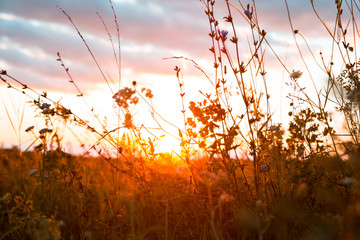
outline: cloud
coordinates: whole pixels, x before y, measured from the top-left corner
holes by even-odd
[[[333,1],[331,3],[327,0],[320,0],[314,1],[314,9],[313,8],[310,1],[306,1],[288,0],[288,6],[293,27],[298,30],[306,36],[317,37],[328,37],[329,35],[316,15],[314,11],[315,10],[323,22],[331,29],[333,28],[335,23],[337,12],[336,6]],[[259,0],[257,3],[257,9],[260,23],[264,28],[266,30],[281,32],[291,32],[286,5],[284,1],[271,1],[271,5],[267,0]],[[349,19],[350,15],[346,5],[344,3],[342,7],[344,11],[342,18]]]
[[[57,4],[68,13],[81,32],[87,43],[106,75],[116,79],[116,64],[106,30],[96,14],[98,12],[106,23],[116,45],[116,30],[110,5],[107,1],[99,0],[34,0],[30,1],[22,0],[1,0],[0,5],[0,30],[2,34],[0,38],[0,52],[3,63],[11,68],[12,72],[27,76],[26,80],[38,87],[61,87],[63,82],[67,80],[66,74],[56,60],[56,53],[60,52],[63,59],[73,75],[79,82],[100,83],[104,81],[87,48],[84,44],[69,20],[56,6]],[[155,0],[141,0],[125,1],[114,1],[114,5],[120,26],[121,37],[122,65],[124,72],[131,73],[127,78],[136,78],[145,74],[172,74],[173,66],[177,61],[163,61],[162,58],[182,55],[197,60],[207,58],[211,63],[212,59],[208,49],[211,45],[211,40],[208,35],[209,27],[207,17],[204,12],[205,8],[200,1],[187,0],[181,1]],[[282,47],[293,40],[288,20],[284,1],[276,1],[258,0],[257,5],[260,25],[268,32],[268,41],[285,57],[287,51]],[[326,31],[319,31],[319,24],[309,2],[290,0],[288,1],[294,27],[307,36],[318,37],[326,36]],[[251,35],[249,30],[242,32],[243,27],[249,26],[236,10],[232,9],[240,35],[240,40],[243,44],[241,54],[246,59],[247,42]],[[326,21],[330,21],[333,16],[334,9],[329,8],[327,0],[318,0],[315,5]],[[232,29],[229,25],[222,20],[228,14],[224,4],[216,3],[215,14],[222,27]],[[190,69],[188,75],[202,75],[195,69]],[[233,4],[240,9],[240,5]],[[55,83],[54,79],[60,82]]]
[[[113,14],[109,4],[101,0],[83,1],[55,1],[35,0],[30,2],[26,1],[11,1],[5,0],[0,2],[0,30],[3,34],[0,39],[0,43],[7,48],[2,50],[2,59],[14,69],[28,73],[27,79],[31,79],[31,83],[37,86],[38,77],[57,78],[61,75],[61,68],[59,63],[55,61],[57,52],[60,52],[65,62],[70,63],[68,66],[75,75],[80,76],[79,81],[99,82],[103,81],[95,64],[89,52],[69,20],[56,7],[57,3],[69,14],[83,36],[100,65],[106,73],[116,73],[116,65],[108,36],[96,12],[100,13],[112,35],[114,41],[116,41],[116,34]],[[179,2],[175,4],[163,3],[156,1],[145,1],[134,4],[127,2],[114,3],[120,25],[121,37],[122,58],[123,66],[136,73],[160,73],[164,70],[162,58],[171,56],[176,53],[182,53],[188,56],[203,56],[208,54],[207,48],[202,49],[207,32],[203,27],[207,21],[193,21],[198,18],[194,11],[202,7],[200,3],[192,4]],[[38,73],[36,77],[30,77],[34,72]]]
[[[204,33],[207,34],[207,22],[202,10],[202,5],[197,2],[190,3],[186,1],[180,4],[166,4],[160,5],[159,1],[143,1],[136,4],[122,3],[115,3],[114,6],[118,15],[118,21],[120,25],[121,37],[141,43],[150,43],[156,46],[160,46],[174,48],[185,48],[195,50],[194,46],[199,43],[199,37],[202,37]],[[25,19],[32,19],[47,23],[55,23],[68,26],[71,25],[67,18],[56,7],[56,3],[69,14],[81,31],[100,37],[105,37],[106,33],[102,24],[95,13],[98,12],[102,16],[112,33],[114,33],[114,21],[110,6],[106,1],[96,0],[89,1],[79,0],[75,2],[71,1],[53,1],[37,0],[29,2],[25,1],[12,1],[6,0],[2,3],[1,10],[5,12],[20,16]]]

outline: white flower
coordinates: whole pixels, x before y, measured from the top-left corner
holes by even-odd
[[[302,76],[302,72],[300,70],[294,71],[294,69],[290,75],[290,78],[297,79],[301,77]]]

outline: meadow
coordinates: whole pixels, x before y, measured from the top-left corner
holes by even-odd
[[[309,46],[301,30],[293,28],[290,10],[288,19],[295,45],[305,70],[292,69],[279,57],[267,38],[268,34],[258,21],[255,1],[245,5],[240,1],[201,0],[209,26],[209,57],[212,62],[212,72],[208,73],[194,59],[178,56],[172,58],[191,63],[212,86],[212,90],[197,89],[202,100],[188,99],[186,77],[179,66],[174,66],[174,74],[178,80],[183,126],[175,126],[175,134],[165,127],[166,116],[161,116],[152,103],[154,96],[152,90],[141,86],[140,80],[114,90],[113,99],[114,111],[118,120],[118,126],[110,127],[88,106],[97,123],[84,119],[58,101],[52,100],[46,92],[40,92],[4,69],[0,70],[0,77],[5,87],[29,98],[35,115],[44,121],[43,128],[28,127],[25,132],[34,136],[32,144],[25,150],[17,147],[0,149],[0,239],[217,239],[359,239],[360,233],[360,108],[360,62],[357,52],[360,33],[357,23],[360,2],[355,0],[337,0],[330,3],[335,13],[331,26],[319,16],[315,1],[309,1],[318,20],[319,27],[327,31],[332,47],[319,54],[312,52],[310,46],[305,53],[299,46],[300,43]],[[275,122],[268,84],[266,63],[267,55],[273,55],[287,75],[286,84],[291,90],[287,93],[288,105],[284,107],[290,120],[285,123]],[[97,141],[77,156],[63,151],[60,123],[83,129],[97,137]],[[164,135],[172,135],[179,143],[180,152],[161,152],[155,147],[162,137],[153,133],[144,123],[135,121],[134,112],[141,103],[150,109],[150,116]],[[311,55],[319,68],[327,77],[326,85],[320,88],[305,59],[304,54]],[[115,60],[121,75],[120,52],[121,48],[119,28],[113,37],[104,24],[114,51]],[[70,16],[59,7],[81,39],[98,68],[102,70],[85,39]],[[58,62],[78,91],[78,98],[86,98],[71,74],[71,66],[66,66],[58,52]],[[247,24],[251,38],[243,47],[237,25],[240,21]],[[228,10],[225,16],[217,16],[218,5]],[[115,25],[119,26],[117,16],[110,0]],[[231,31],[220,28],[224,23]],[[14,129],[16,124],[8,114]],[[247,50],[247,58],[241,53]]]

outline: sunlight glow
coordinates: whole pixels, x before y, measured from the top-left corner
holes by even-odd
[[[178,154],[180,154],[181,151],[180,144],[179,140],[177,140],[173,137],[166,135],[162,136],[164,137],[160,137],[160,140],[158,144],[157,145],[157,149],[161,152],[165,152],[170,153],[174,152]]]

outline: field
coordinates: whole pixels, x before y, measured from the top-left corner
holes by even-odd
[[[310,1],[319,26],[327,31],[333,47],[326,53],[314,54],[309,47],[305,54],[312,55],[319,69],[327,75],[327,84],[321,88],[316,83],[316,76],[311,74],[299,44],[308,45],[300,30],[293,29],[290,12],[288,20],[306,72],[289,68],[278,56],[267,39],[268,33],[260,27],[255,3],[244,5],[240,2],[201,0],[209,25],[210,59],[213,63],[211,75],[202,69],[195,60],[184,57],[174,56],[180,61],[190,62],[213,87],[210,91],[197,88],[202,100],[188,99],[187,83],[180,67],[175,66],[174,71],[179,87],[177,95],[180,100],[184,126],[173,126],[175,133],[167,130],[166,116],[161,116],[152,103],[154,96],[152,90],[135,81],[114,91],[113,103],[119,126],[111,127],[94,114],[99,123],[88,121],[60,102],[52,100],[45,91],[41,93],[2,68],[0,76],[5,88],[28,97],[35,114],[46,123],[40,130],[31,125],[24,131],[34,136],[33,142],[26,150],[17,147],[0,149],[0,239],[217,239],[343,239],[354,240],[360,237],[360,96],[360,62],[357,52],[360,35],[357,24],[360,3],[354,0],[330,2],[335,12],[333,29],[319,16],[314,2]],[[291,90],[287,96],[288,104],[285,108],[289,122],[278,123],[274,121],[267,76],[266,55],[271,54],[283,67],[287,77],[286,84]],[[90,148],[83,147],[82,154],[74,155],[64,151],[60,123],[84,130],[98,139]],[[178,142],[180,151],[162,152],[156,146],[163,136],[155,135],[146,123],[136,122],[135,113],[141,103],[150,110],[150,118],[157,123],[162,135],[172,135]],[[245,46],[241,46],[235,18],[245,22],[252,37]],[[87,42],[68,13],[59,7],[88,50],[93,60],[98,63]],[[59,52],[57,60],[85,103],[86,98],[72,77]],[[113,46],[116,62],[120,56],[120,40],[118,31],[114,38],[109,38]],[[226,16],[215,18],[218,5],[228,10]],[[8,114],[9,119],[16,133],[16,121]],[[226,24],[232,31],[221,29],[219,22]],[[248,58],[244,59],[240,49],[247,49]],[[114,23],[118,24],[112,2],[108,1],[114,13]],[[121,74],[121,65],[117,62],[118,69]]]

